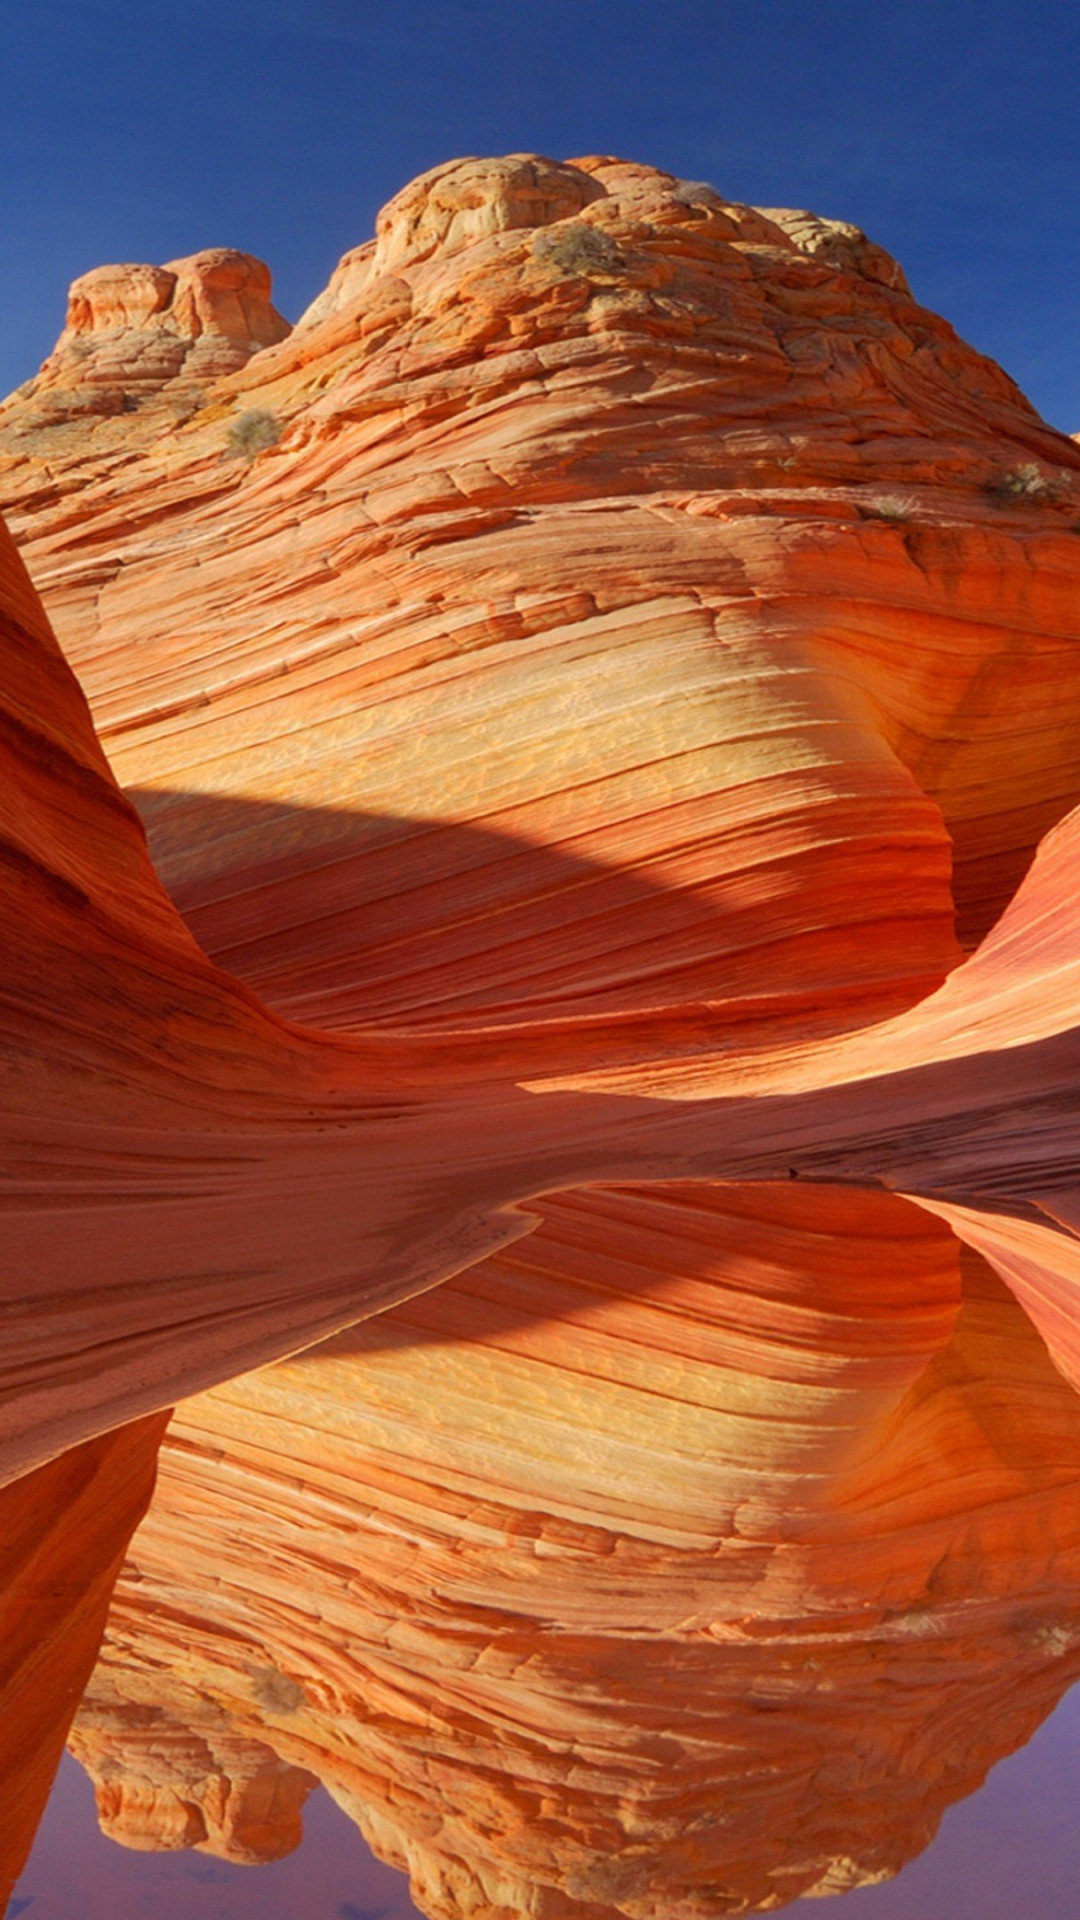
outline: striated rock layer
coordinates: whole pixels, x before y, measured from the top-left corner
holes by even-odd
[[[769,1024],[842,1025],[925,993],[954,962],[950,852],[965,944],[984,932],[1011,895],[1040,835],[1077,800],[1075,635],[1080,449],[1040,421],[1007,378],[914,301],[893,263],[831,223],[739,207],[648,167],[517,159],[454,163],[405,188],[292,335],[204,393],[204,405],[179,427],[159,409],[24,447],[29,401],[16,395],[0,413],[1,493],[116,767],[140,800],[167,883],[202,941],[290,1016],[333,1026],[524,1019],[711,999],[737,988],[767,1002]],[[253,418],[280,438],[247,460],[233,451]]]
[[[899,269],[853,230],[798,214],[755,212],[645,167],[518,157],[439,168],[400,194],[301,326],[222,383],[183,427],[164,433],[152,406],[133,415],[124,444],[92,425],[47,455],[25,443],[26,395],[5,407],[8,495],[118,771],[138,788],[157,860],[190,925],[213,955],[289,1016],[368,1036],[361,1057],[317,1052],[310,1098],[377,1100],[393,1085],[483,1083],[487,1131],[516,1166],[489,1189],[506,1197],[664,1160],[629,1133],[629,1108],[537,1103],[516,1081],[625,1064],[614,1097],[652,1100],[663,1086],[650,1061],[701,1052],[694,1097],[739,1096],[731,1049],[781,1048],[912,1005],[955,964],[949,843],[964,926],[983,928],[1031,855],[1038,830],[1075,796],[1071,494],[1077,452],[1037,420],[1010,382],[913,302]],[[722,1120],[715,1150],[696,1121],[690,1159],[674,1146],[671,1171],[759,1172],[819,1137],[814,1116],[763,1154]],[[764,1068],[751,1084],[814,1091],[903,1062],[909,1028],[881,1054]],[[824,1155],[852,1176],[902,1183],[888,1126],[860,1161],[839,1144],[869,1109],[862,1093],[846,1115],[828,1106]],[[229,441],[237,412],[276,420],[282,438],[247,462]],[[932,1112],[982,1103],[984,1088],[929,1087],[926,1046],[914,1042]],[[908,1183],[962,1204],[971,1185],[933,1164]],[[451,1137],[476,1175],[478,1135],[431,1132],[449,1177]],[[154,328],[158,311],[132,297],[100,315]],[[288,1328],[295,1340],[328,1329],[309,1307]],[[299,1053],[278,1052],[295,1113]],[[377,1026],[411,1030],[411,1047],[373,1041]],[[423,1163],[422,1133],[385,1151]],[[1070,1025],[1056,977],[1050,1027]],[[617,1117],[617,1147],[586,1148]]]
[[[912,305],[901,277],[848,234],[735,208],[647,169],[515,159],[437,169],[390,204],[368,260],[353,260],[324,311],[215,389],[216,403],[165,436],[140,413],[125,451],[88,433],[82,460],[15,451],[7,479],[119,770],[140,780],[161,868],[202,941],[284,1012],[366,1035],[353,1049],[288,1033],[202,960],[156,884],[21,579],[12,571],[10,714],[41,713],[50,759],[11,732],[9,783],[26,796],[27,826],[12,842],[10,997],[37,1057],[34,1080],[12,1082],[17,1151],[40,1183],[12,1218],[13,1243],[39,1294],[82,1288],[75,1322],[47,1318],[34,1365],[10,1348],[11,1424],[29,1466],[46,1403],[49,1449],[348,1319],[529,1223],[479,1221],[513,1198],[602,1176],[769,1172],[820,1141],[819,1172],[904,1184],[956,1206],[985,1182],[1061,1188],[1066,1174],[1005,1166],[1023,1147],[1003,1127],[982,1175],[945,1165],[938,1118],[983,1104],[982,1067],[938,1085],[918,1022],[877,1045],[739,1072],[730,1048],[777,1048],[911,1004],[953,964],[948,834],[987,853],[961,869],[966,913],[984,921],[1037,824],[1070,797],[1073,680],[1062,585],[1078,545],[1063,523],[1070,468],[1038,495],[988,500],[985,479],[1024,446],[1071,458],[1003,378]],[[861,518],[856,473],[914,471],[914,442],[934,492],[903,521]],[[853,1153],[877,1094],[823,1095],[833,1082],[879,1080],[910,1056],[922,1101]],[[274,402],[287,431],[249,466],[222,447],[226,411],[237,393]],[[755,1101],[687,1125],[656,1062],[692,1050],[694,1099]],[[1040,1031],[1066,1031],[1072,1018],[1059,968]],[[158,310],[133,295],[98,316],[153,327]],[[1009,1016],[1028,1018],[1043,993],[1039,957]],[[775,1126],[766,1088],[812,1096]],[[91,1319],[95,1365],[58,1358]],[[797,437],[799,470],[754,466]],[[28,401],[16,395],[4,415],[16,442]],[[188,1360],[172,1331],[197,1315]],[[931,1128],[912,1165],[903,1132]],[[301,1236],[307,1294],[294,1299]],[[207,1311],[226,1273],[228,1309]]]
[[[127,1702],[118,1726],[116,1712],[85,1701],[70,1745],[74,1753],[93,1769],[100,1830],[117,1843],[135,1851],[199,1850],[238,1865],[263,1865],[290,1853],[302,1838],[302,1806],[317,1780],[305,1771],[282,1762],[263,1741],[239,1737],[225,1725],[225,1716],[204,1710],[205,1732],[190,1726],[178,1727],[156,1705],[139,1714]]]
[[[414,182],[291,334],[194,390],[200,341],[240,361],[268,320],[268,284],[245,255],[109,272],[76,290],[69,328],[34,388],[0,408],[1,491],[119,779],[137,796],[167,899],[15,556],[6,549],[2,777],[18,803],[6,832],[0,985],[17,1043],[3,1068],[9,1312],[0,1397],[5,1472],[302,1346],[490,1255],[477,1286],[500,1296],[531,1274],[541,1317],[528,1357],[541,1368],[575,1472],[504,1418],[474,1471],[456,1408],[420,1516],[458,1474],[484,1508],[592,1526],[626,1454],[604,1447],[581,1475],[606,1418],[696,1431],[675,1503],[660,1452],[646,1444],[615,1515],[597,1524],[704,1554],[712,1574],[785,1500],[846,1511],[855,1430],[880,1435],[948,1351],[950,1231],[982,1250],[1043,1330],[1059,1365],[1079,1382],[1075,1165],[1080,948],[1075,913],[1079,449],[1047,428],[999,370],[915,304],[900,270],[858,231],[805,214],[736,207],[652,168],[531,157],[452,163]],[[559,1769],[521,1757],[536,1741],[587,1757],[585,1799],[554,1813],[546,1884],[599,1910],[645,1911],[663,1822],[646,1812],[640,1877],[603,1888],[596,1867],[619,1823],[579,1821],[608,1789],[588,1767],[610,1747],[614,1800],[667,1749],[645,1693],[619,1742],[601,1686],[594,1734],[581,1724],[595,1650],[590,1625],[563,1621],[559,1593],[535,1617],[587,1639],[502,1766],[468,1710],[496,1820],[482,1812],[466,1767],[443,1854],[491,1906],[520,1906],[517,1854],[479,1868],[477,1833],[508,1824],[515,1780],[535,1780],[515,1821],[540,1833]],[[804,1377],[769,1302],[769,1272],[791,1266],[819,1348],[842,1248],[866,1236],[913,1241],[890,1341],[852,1368],[846,1333]],[[128,1798],[103,1771],[104,1806],[124,1831],[206,1832],[210,1798],[183,1788],[186,1747],[151,1737]],[[575,1288],[641,1311],[633,1397],[604,1411],[576,1357]],[[654,1388],[673,1296],[708,1278],[677,1340],[712,1407],[713,1290],[735,1287],[719,1425],[695,1426],[675,1376]],[[699,1609],[664,1562],[633,1566],[632,1626],[666,1657]],[[823,1593],[860,1615],[886,1604],[880,1557],[862,1584],[828,1556],[794,1581],[783,1619],[801,1622]],[[755,1902],[737,1838],[671,1872],[693,1911],[705,1860]],[[773,1865],[786,1886],[845,1872],[836,1835]],[[880,1857],[861,1842],[853,1875],[917,1845],[942,1800],[912,1803]],[[431,1297],[440,1337],[471,1356],[467,1287]],[[716,1618],[768,1618],[770,1572],[716,1602]],[[688,1660],[688,1711],[719,1686],[713,1725],[734,1711],[722,1680]],[[455,1589],[422,1685],[437,1687],[464,1605]],[[337,1733],[314,1735],[286,1763],[333,1775]],[[787,1412],[791,1385],[829,1380],[795,1435]],[[363,1401],[372,1356],[346,1354],[345,1405]],[[349,1510],[370,1471],[361,1446],[339,1469]],[[775,1199],[671,1182],[784,1182]],[[480,1409],[507,1403],[484,1369],[464,1397]],[[877,1299],[889,1268],[857,1261],[858,1293]],[[192,1731],[216,1780],[220,1720]],[[738,1280],[749,1231],[760,1326]],[[530,1625],[513,1666],[548,1660]]]

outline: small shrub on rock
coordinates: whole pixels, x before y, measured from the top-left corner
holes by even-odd
[[[1060,490],[1059,482],[1045,472],[1036,462],[1032,461],[1002,472],[987,483],[986,492],[993,504],[1004,505],[1023,503],[1045,504],[1057,497]]]
[[[909,497],[893,494],[882,494],[861,506],[860,510],[865,517],[901,524],[908,522],[914,515],[917,504],[915,500]]]
[[[279,1716],[285,1716],[299,1710],[307,1702],[304,1690],[298,1683],[271,1666],[255,1668],[251,1674],[253,1692],[258,1703],[267,1711]]]
[[[276,414],[264,409],[252,409],[239,414],[230,424],[226,439],[226,456],[232,458],[252,459],[259,453],[277,444],[281,438],[282,428]]]
[[[593,274],[609,275],[619,271],[623,263],[617,247],[607,234],[582,222],[565,222],[539,231],[532,245],[534,257],[572,274],[588,277]]]
[[[680,181],[673,191],[673,198],[682,205],[693,208],[705,206],[718,201],[721,197],[717,189],[708,182],[698,181]]]

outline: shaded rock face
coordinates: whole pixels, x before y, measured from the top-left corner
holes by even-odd
[[[1080,1405],[1001,1282],[934,1223],[893,1197],[669,1188],[663,1215],[615,1193],[545,1202],[542,1233],[460,1278],[312,1352],[204,1395],[179,1409],[163,1451],[158,1495],[118,1586],[104,1653],[79,1718],[75,1752],[120,1803],[139,1806],[151,1709],[184,1751],[184,1730],[226,1725],[320,1777],[384,1857],[410,1871],[414,1900],[430,1915],[698,1916],[759,1910],[887,1876],[930,1839],[944,1808],[1029,1734],[1080,1670]]]
[[[440,1909],[519,1912],[541,1884],[549,1918],[666,1912],[732,1911],[892,1870],[992,1756],[974,1739],[940,1764],[930,1726],[943,1700],[983,1738],[1020,1739],[1072,1671],[1072,1401],[1029,1327],[976,1260],[968,1272],[1000,1357],[972,1371],[957,1240],[985,1254],[1077,1382],[1077,844],[1077,448],[1040,422],[1009,380],[914,302],[896,265],[853,228],[727,204],[710,188],[616,160],[516,157],[441,167],[399,195],[294,332],[184,400],[153,374],[137,412],[41,411],[28,389],[0,410],[0,489],[118,777],[137,799],[166,897],[26,577],[4,546],[0,772],[19,804],[5,830],[1,992],[19,1047],[0,1062],[14,1268],[0,1387],[0,1463],[7,1474],[334,1333],[346,1343],[191,1403],[176,1426],[160,1510],[172,1543],[198,1514],[191,1569],[215,1543],[250,1635],[230,1642],[151,1523],[78,1739],[124,1831],[211,1839],[246,1767],[220,1741],[254,1742],[255,1803],[279,1778],[264,1754],[329,1781]],[[239,290],[176,269],[83,287],[56,368],[166,334],[256,338]],[[1001,1412],[1000,1348],[1044,1372],[1018,1440]],[[176,1666],[182,1615],[188,1691],[165,1700],[145,1687],[147,1635]],[[361,1337],[340,1329],[471,1267],[476,1272]],[[873,1682],[901,1649],[910,1716],[898,1733]],[[1022,1711],[973,1649],[971,1621],[1021,1680]],[[925,1433],[940,1419],[955,1472],[927,1480]],[[261,1495],[227,1540],[217,1525],[249,1472]],[[758,1736],[780,1701],[797,1731],[779,1757]],[[325,1571],[307,1564],[312,1490],[327,1523]],[[284,1447],[272,1438],[283,1380],[296,1398]],[[303,1463],[287,1500],[269,1489],[283,1457]],[[846,1800],[853,1737],[868,1795]],[[716,1778],[731,1783],[733,1821],[716,1820]]]
[[[30,1848],[72,1718],[97,1655],[113,1585],[133,1530],[150,1500],[158,1446],[167,1421],[161,1414],[85,1443],[10,1485],[0,1487],[0,1793],[5,1811],[0,1846],[0,1900],[5,1900]]]

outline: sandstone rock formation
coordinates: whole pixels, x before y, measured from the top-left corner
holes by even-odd
[[[514,157],[440,167],[397,197],[292,334],[195,391],[193,348],[174,366],[159,335],[257,339],[252,315],[143,275],[90,286],[45,373],[0,408],[0,492],[118,777],[137,799],[166,900],[17,564],[8,553],[4,780],[21,804],[9,848],[2,989],[25,1051],[3,1085],[14,1178],[5,1230],[15,1255],[0,1410],[7,1473],[334,1331],[490,1254],[482,1286],[505,1287],[516,1239],[538,1290],[594,1286],[597,1263],[646,1316],[642,1377],[669,1301],[699,1274],[732,1285],[731,1191],[663,1183],[781,1180],[780,1198],[750,1205],[761,1257],[797,1221],[796,1294],[817,1330],[852,1216],[925,1248],[935,1275],[954,1257],[949,1227],[992,1260],[1077,1382],[1077,847],[1080,786],[1075,656],[1080,450],[1040,422],[1011,382],[914,301],[897,266],[854,228],[726,204],[712,189],[621,162]],[[844,1341],[809,1373],[846,1378],[820,1474],[846,1473],[860,1420],[870,1434],[950,1347],[944,1287],[905,1265],[895,1337],[855,1394]],[[563,1416],[583,1389],[568,1328],[547,1308],[534,1352]],[[756,1435],[787,1432],[770,1356],[755,1351],[733,1395]],[[767,1442],[770,1513],[821,1448],[814,1431]],[[633,1540],[671,1493],[647,1447],[618,1518]],[[591,1510],[545,1451],[536,1484],[494,1494],[511,1515],[521,1499]],[[56,400],[79,386],[96,395],[122,366],[148,375],[131,415]],[[650,1561],[631,1589],[649,1641],[678,1627]],[[628,1911],[641,1891],[578,1887],[568,1867],[562,1896]],[[664,1736],[638,1700],[625,1738],[656,1755]],[[500,1442],[467,1481],[482,1504],[506,1467]],[[698,1367],[710,1313],[695,1308],[678,1351]],[[552,1711],[577,1755],[589,1739],[562,1698]],[[360,1450],[340,1474],[346,1508],[367,1471]],[[431,1299],[469,1327],[468,1287]],[[351,1357],[347,1407],[369,1376],[367,1349]],[[610,1500],[611,1450],[584,1490]],[[736,1420],[724,1469],[754,1449]],[[462,1473],[448,1444],[431,1484]],[[458,1628],[439,1620],[434,1673]],[[684,1405],[675,1379],[647,1402]],[[466,1792],[462,1834],[484,1823]]]
[[[282,1762],[262,1741],[239,1738],[223,1724],[224,1716],[205,1712],[206,1730],[171,1725],[158,1707],[134,1713],[128,1703],[120,1719],[122,1743],[116,1752],[115,1713],[86,1701],[70,1744],[74,1753],[90,1765],[95,1777],[98,1818],[103,1833],[119,1844],[137,1851],[172,1851],[190,1848],[239,1865],[263,1865],[291,1852],[302,1838],[302,1805],[317,1782],[310,1773]]]
[[[4,939],[0,972],[5,1044],[0,1074],[5,1170],[3,1298],[6,1336],[0,1362],[0,1485],[86,1437],[171,1402],[186,1364],[178,1329],[188,1325],[192,1382],[205,1380],[206,1359],[245,1321],[268,1353],[281,1351],[286,1322],[321,1320],[320,1286],[338,1296],[337,1324],[352,1317],[365,1238],[355,1193],[358,1114],[363,1111],[376,1160],[380,1090],[362,1056],[290,1032],[204,959],[155,878],[136,817],[113,783],[82,702],[8,540],[0,549],[3,648],[0,653],[0,773],[7,806],[0,842]],[[324,1246],[296,1210],[297,1189],[313,1198],[328,1173],[344,1207]],[[300,1252],[307,1296],[298,1294]]]
[[[374,247],[349,257],[311,320],[212,390],[187,422],[149,438],[149,412],[120,441],[93,427],[65,457],[59,435],[27,452],[18,395],[0,414],[8,456],[0,490],[124,785],[141,788],[165,875],[200,934],[292,1015],[341,1027],[401,1016],[384,974],[414,972],[414,1020],[625,1005],[714,992],[730,978],[813,981],[817,1017],[852,1021],[858,997],[917,996],[952,964],[949,829],[965,943],[985,931],[1009,898],[1040,835],[1075,800],[1073,634],[1080,452],[1038,420],[1008,379],[896,286],[795,243],[816,222],[787,225],[651,170],[592,161],[574,169],[516,160],[441,168],[390,203]],[[536,874],[506,872],[500,908],[447,857],[450,826],[480,825],[611,869],[572,957],[532,925],[515,971],[501,933],[537,892]],[[471,928],[473,989],[428,976],[433,922],[393,916],[395,952],[380,965],[378,853],[412,827],[443,849],[442,889]],[[629,873],[683,899],[682,922],[634,961],[624,952]],[[252,415],[276,419],[281,439],[250,462],[230,457],[230,434]],[[193,841],[200,801],[215,801],[213,877]],[[302,932],[317,910],[323,923],[319,971],[312,979]],[[805,903],[826,887],[834,899],[811,926]],[[439,776],[417,755],[436,727]],[[1031,468],[1035,493],[1008,491]]]
[[[37,430],[68,426],[84,431],[90,422],[135,412],[149,400],[164,404],[181,417],[199,402],[199,385],[240,369],[255,351],[283,340],[290,328],[270,303],[271,280],[268,267],[248,254],[218,247],[160,267],[128,264],[100,267],[78,278],[70,289],[65,330],[37,376],[18,391],[14,413],[17,434],[35,446]],[[130,442],[130,431],[123,432],[122,444]]]

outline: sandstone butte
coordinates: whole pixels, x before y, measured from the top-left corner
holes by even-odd
[[[77,1735],[112,1831],[141,1843],[198,1844],[253,1859],[292,1833],[311,1778],[326,1778],[438,1913],[609,1917],[742,1911],[893,1870],[1000,1752],[1027,1734],[1076,1670],[1075,1386],[1080,1384],[1077,1116],[1080,448],[1042,423],[1006,376],[915,302],[897,265],[855,229],[799,212],[751,210],[644,166],[515,156],[450,164],[405,188],[291,333],[271,309],[266,270],[234,252],[83,276],[55,354],[0,411],[0,499],[62,648],[10,543],[2,558],[4,1342],[0,1389],[6,1608],[53,1624],[5,1641],[0,1687],[5,1869],[15,1873],[99,1638],[110,1581],[147,1493],[163,1410],[185,1398]]]

